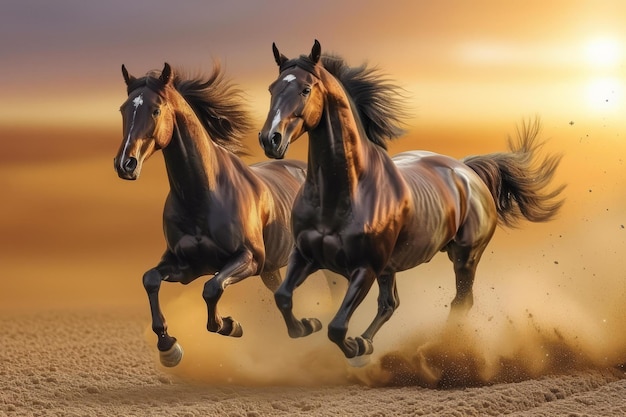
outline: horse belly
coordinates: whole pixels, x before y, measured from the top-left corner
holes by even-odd
[[[436,243],[431,241],[423,242],[419,239],[411,241],[406,241],[397,245],[394,249],[394,252],[389,262],[389,269],[396,271],[401,271],[413,268],[421,264],[429,262],[432,258],[444,248],[445,244],[438,242]]]

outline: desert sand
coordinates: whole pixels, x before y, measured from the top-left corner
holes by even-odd
[[[322,416],[404,416],[425,415],[458,416],[503,415],[564,416],[621,416],[626,414],[626,382],[623,371],[616,369],[591,369],[562,372],[516,382],[446,389],[433,389],[412,385],[388,387],[373,387],[354,381],[344,383],[313,386],[241,386],[225,383],[213,384],[192,382],[171,375],[156,364],[152,350],[142,336],[146,323],[140,314],[122,312],[66,311],[51,313],[2,315],[3,347],[0,357],[0,416],[11,416],[297,416],[317,415]]]
[[[626,416],[626,374],[620,365],[626,361],[624,254],[626,250],[624,144],[617,134],[604,129],[601,136],[589,136],[585,130],[566,125],[547,128],[555,139],[547,150],[567,150],[557,180],[569,183],[562,215],[550,224],[523,224],[518,230],[499,229],[478,267],[474,307],[461,322],[449,322],[447,315],[455,287],[451,268],[444,254],[415,269],[399,274],[400,308],[374,339],[375,351],[366,367],[352,368],[322,331],[303,339],[290,340],[270,294],[255,277],[228,288],[219,305],[222,314],[235,316],[245,328],[242,339],[232,339],[205,332],[206,311],[201,297],[202,279],[187,286],[174,284],[162,286],[163,309],[172,335],[177,337],[186,353],[180,365],[172,369],[160,366],[140,276],[159,259],[163,246],[160,218],[167,187],[160,155],[148,161],[141,179],[132,183],[119,181],[111,166],[118,132],[61,132],[57,134],[6,132],[16,139],[14,143],[39,143],[42,154],[9,152],[0,169],[0,185],[5,195],[1,226],[3,275],[0,290],[0,416],[267,416],[271,415],[384,416],[440,415]],[[336,309],[335,292],[342,293],[343,280],[332,281],[332,291],[323,275],[315,275],[295,292],[296,315],[320,318],[325,326]],[[351,335],[363,330],[373,315],[377,290],[373,289],[351,322]],[[503,149],[504,139],[489,143],[471,142],[466,149],[453,149],[459,155]],[[64,150],[87,139],[87,146],[75,148],[71,158],[64,158]],[[437,141],[425,146],[436,150]]]

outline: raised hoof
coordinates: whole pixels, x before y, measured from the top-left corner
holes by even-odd
[[[169,350],[165,351],[159,351],[160,359],[161,364],[166,367],[172,367],[176,366],[181,362],[184,352],[182,348],[177,341]]]
[[[305,318],[296,323],[296,328],[288,328],[288,333],[291,338],[298,338],[307,336],[322,329],[322,324],[318,319],[312,318]]]
[[[239,322],[235,321],[232,317],[226,317],[222,319],[222,325],[220,329],[219,329],[217,333],[223,335],[233,337],[240,337],[243,335],[243,331],[242,327]]]
[[[371,355],[360,355],[362,356],[357,356],[350,358],[346,358],[347,361],[350,366],[357,368],[363,367],[367,365],[371,362]]]
[[[318,331],[322,329],[322,326],[321,321],[315,318],[310,318],[308,319],[302,319],[302,323],[305,329],[305,335],[308,335]]]

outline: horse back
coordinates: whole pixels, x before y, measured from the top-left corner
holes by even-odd
[[[464,204],[468,197],[472,181],[482,182],[472,170],[457,159],[427,151],[409,151],[397,155],[392,158],[402,177],[407,183],[412,195],[414,206],[424,213],[431,215],[437,212],[447,211],[451,208],[461,214],[464,210]]]

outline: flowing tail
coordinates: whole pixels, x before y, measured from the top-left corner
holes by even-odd
[[[517,128],[517,137],[515,141],[509,136],[508,141],[509,152],[497,153],[466,157],[462,161],[476,172],[488,187],[495,201],[498,214],[499,223],[509,227],[515,227],[522,218],[535,222],[543,222],[551,220],[556,216],[564,201],[560,195],[566,185],[561,185],[550,190],[549,187],[562,156],[558,154],[539,158],[538,153],[543,143],[538,141],[538,137],[540,130],[540,121],[536,119],[523,124]]]

